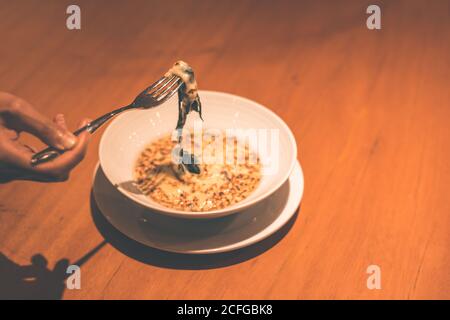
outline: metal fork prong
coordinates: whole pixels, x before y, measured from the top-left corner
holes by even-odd
[[[159,87],[155,88],[155,90],[151,92],[147,92],[150,94],[155,97],[161,92],[169,85],[171,84],[173,80],[177,78],[177,76],[173,75],[169,77],[166,77],[166,81],[163,82]]]
[[[151,85],[144,90],[145,93],[149,93],[150,91],[154,89],[164,81],[164,80],[168,77],[164,76],[162,77]]]
[[[172,84],[161,94],[157,97],[157,99],[158,103],[162,103],[174,95],[183,83],[180,78],[177,81]]]

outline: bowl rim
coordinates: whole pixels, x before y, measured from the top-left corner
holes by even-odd
[[[268,197],[281,187],[288,179],[294,167],[297,160],[297,145],[294,134],[284,120],[273,111],[261,104],[253,100],[244,97],[229,93],[210,90],[199,90],[199,95],[208,94],[230,98],[243,100],[248,103],[255,105],[269,114],[278,121],[281,126],[287,133],[289,142],[294,151],[292,159],[290,161],[289,168],[284,175],[265,192],[246,203],[242,201],[231,206],[220,209],[208,211],[188,211],[178,210],[162,206],[156,208],[150,203],[133,196],[131,193],[116,185],[109,177],[106,168],[101,164],[106,162],[102,156],[106,138],[111,130],[113,124],[120,116],[112,120],[105,129],[100,139],[98,152],[100,165],[109,181],[119,190],[119,192],[134,202],[156,212],[171,216],[185,218],[214,218],[229,215],[244,210]]]

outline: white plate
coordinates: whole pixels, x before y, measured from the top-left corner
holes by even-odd
[[[303,193],[304,182],[302,170],[298,160],[289,178],[278,190],[269,197],[252,207],[241,212],[229,216],[206,220],[198,219],[188,219],[166,216],[152,211],[145,207],[135,203],[118,191],[105,176],[100,166],[97,167],[94,177],[93,192],[95,200],[99,209],[108,221],[117,229],[130,238],[145,245],[161,250],[179,253],[202,254],[225,252],[245,247],[260,241],[273,234],[289,221],[299,206]]]

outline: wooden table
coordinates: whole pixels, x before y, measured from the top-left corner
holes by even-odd
[[[64,111],[72,129],[83,116],[94,118],[116,106],[129,102],[137,92],[159,76],[177,59],[186,60],[195,68],[201,88],[229,92],[256,100],[278,113],[293,130],[298,144],[298,157],[305,173],[305,194],[297,217],[279,233],[258,245],[233,253],[202,257],[193,257],[166,253],[144,248],[126,239],[105,224],[90,195],[92,174],[98,159],[97,152],[101,131],[94,136],[86,159],[75,169],[67,182],[51,184],[17,181],[0,185],[0,262],[3,297],[19,296],[76,299],[120,298],[131,299],[264,299],[357,298],[391,299],[450,298],[450,113],[449,80],[450,30],[449,1],[377,1],[382,10],[382,30],[368,30],[366,23],[368,1],[180,1],[166,3],[159,1],[75,1],[82,10],[82,30],[68,31],[65,26],[67,1],[2,1],[0,5],[0,89],[24,97],[48,116]],[[64,282],[54,273],[42,271],[47,260],[49,270],[62,258],[73,262],[91,252],[81,268],[82,286],[80,290],[64,290]],[[381,267],[381,290],[369,290],[366,285],[368,265]],[[24,274],[40,268],[36,282],[23,282]],[[27,268],[33,255],[34,266]]]

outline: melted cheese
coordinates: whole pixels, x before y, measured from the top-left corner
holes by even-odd
[[[183,96],[181,100],[187,104],[185,105],[190,105],[198,98],[198,94],[197,89],[198,91],[197,83],[194,74],[193,69],[185,62],[180,60],[175,63],[172,67],[165,75],[167,77],[174,75],[180,77],[184,84],[184,87],[182,91]]]
[[[177,61],[169,71],[164,76],[169,77],[175,75],[181,78],[184,84],[180,86],[178,90],[178,109],[179,113],[176,128],[178,132],[177,138],[179,145],[181,145],[182,139],[182,130],[186,122],[187,115],[193,110],[199,113],[200,118],[203,120],[201,110],[201,103],[198,95],[197,84],[195,78],[193,69],[184,61]],[[187,164],[183,162],[181,168],[184,166],[188,172],[198,174],[200,170],[196,164],[192,163]],[[191,155],[185,153],[181,147],[179,155],[182,159],[186,154],[190,159]]]

